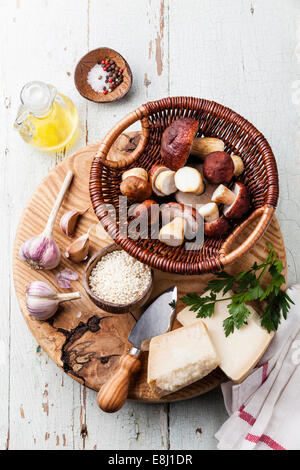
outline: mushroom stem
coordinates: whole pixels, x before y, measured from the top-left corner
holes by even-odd
[[[213,194],[211,200],[216,203],[220,203],[228,205],[232,205],[236,198],[236,196],[232,191],[222,184],[217,187],[217,188]]]
[[[214,202],[212,202],[204,205],[198,209],[198,213],[204,218],[205,222],[211,222],[217,220],[219,217],[219,210],[217,204]]]
[[[159,240],[169,246],[177,247],[181,245],[184,241],[184,237],[187,224],[186,220],[182,217],[176,217],[173,221],[166,225],[162,227],[159,233]]]
[[[182,192],[188,193],[192,193],[198,195],[203,194],[205,187],[201,173],[195,168],[186,166],[178,170],[175,175],[175,184],[178,190]]]
[[[221,140],[217,138],[209,137],[203,137],[199,138],[195,138],[192,144],[191,150],[191,154],[201,158],[201,159],[205,159],[205,157],[211,153],[216,151],[220,151],[223,152],[225,147],[224,142]]]
[[[232,161],[233,159],[234,167],[234,176],[238,177],[239,176],[244,172],[244,165],[243,161],[240,156],[236,155],[231,155]]]
[[[174,178],[175,172],[171,170],[167,170],[162,172],[157,176],[155,183],[155,185],[159,192],[163,194],[164,195],[169,195],[175,192],[176,192],[177,189],[175,185]]]

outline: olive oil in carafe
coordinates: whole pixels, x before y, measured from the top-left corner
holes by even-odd
[[[21,93],[21,98],[22,106],[20,107],[19,114],[16,120],[15,125],[23,139],[32,146],[43,151],[57,151],[71,144],[77,138],[78,122],[78,116],[76,108],[69,98],[60,93],[57,93],[55,88],[41,82],[31,82],[24,87]]]

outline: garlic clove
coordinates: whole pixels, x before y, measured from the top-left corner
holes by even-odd
[[[60,227],[63,233],[69,237],[73,237],[75,230],[79,217],[89,210],[89,206],[88,208],[82,211],[74,210],[68,211],[63,214],[60,220]]]
[[[78,263],[82,261],[87,257],[89,249],[89,230],[88,232],[77,239],[70,245],[66,248],[65,255],[68,259],[73,262]]]
[[[78,273],[75,272],[67,268],[57,273],[55,276],[58,287],[66,289],[71,287],[71,282],[69,281],[78,280],[78,277],[79,279]]]

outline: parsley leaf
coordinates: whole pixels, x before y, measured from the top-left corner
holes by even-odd
[[[217,302],[225,300],[231,300],[227,307],[230,315],[224,320],[223,325],[226,336],[234,332],[235,328],[240,329],[245,325],[250,314],[250,311],[246,304],[247,302],[258,301],[263,305],[263,312],[261,316],[261,325],[269,332],[277,330],[282,318],[286,319],[290,307],[293,302],[289,296],[281,289],[285,283],[285,279],[282,273],[283,269],[283,265],[272,245],[268,243],[269,251],[267,257],[263,263],[259,264],[255,262],[250,269],[242,272],[235,276],[230,275],[224,271],[217,274],[215,279],[210,280],[205,291],[209,291],[207,295],[201,297],[197,294],[193,293],[188,294],[181,299],[192,311],[196,312],[196,316],[201,318],[210,317],[214,314],[214,307]],[[267,271],[271,279],[265,288],[262,287],[261,280]],[[228,297],[225,294],[232,290],[236,292]],[[217,294],[222,294],[221,298],[217,300]]]

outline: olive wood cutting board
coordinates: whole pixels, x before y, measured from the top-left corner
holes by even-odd
[[[87,296],[83,287],[82,276],[86,262],[74,265],[64,257],[65,247],[73,241],[66,237],[59,228],[60,217],[65,211],[73,209],[84,209],[91,205],[89,195],[89,170],[97,147],[96,144],[85,147],[66,158],[52,170],[37,188],[24,211],[17,230],[13,256],[13,269],[15,288],[21,311],[28,326],[38,343],[54,362],[75,380],[95,390],[99,389],[117,369],[120,356],[131,347],[126,339],[135,322],[134,316],[130,313],[119,315],[107,313],[95,306]],[[42,232],[57,194],[66,174],[70,168],[74,174],[74,179],[59,212],[54,231],[54,236],[62,252],[62,261],[57,269],[50,271],[35,271],[19,259],[18,252],[20,245],[27,239]],[[82,299],[63,303],[53,318],[45,322],[38,321],[29,316],[25,303],[25,291],[29,283],[35,280],[45,281],[59,291],[55,281],[55,274],[66,267],[75,270],[79,275],[79,281],[71,281],[73,291],[80,290]],[[177,392],[158,400],[147,386],[147,352],[142,352],[142,369],[131,381],[129,398],[146,402],[169,402],[190,398],[207,392],[227,380],[221,370],[217,369],[201,380]],[[255,247],[236,263],[227,267],[227,271],[236,273],[249,268],[255,260],[262,261],[267,253],[266,241],[272,243],[284,265],[284,269],[286,274],[286,258],[284,245],[278,223],[275,216],[269,229]],[[214,275],[210,274],[198,276],[181,276],[155,271],[152,299],[174,284],[178,286],[178,298],[189,292],[202,292],[207,283]],[[80,220],[75,234],[76,238],[84,233],[92,226],[90,255],[112,242],[98,221],[91,207]],[[253,227],[248,226],[242,237],[247,237]],[[178,302],[177,310],[182,308],[182,303]],[[174,328],[180,325],[175,323]]]

